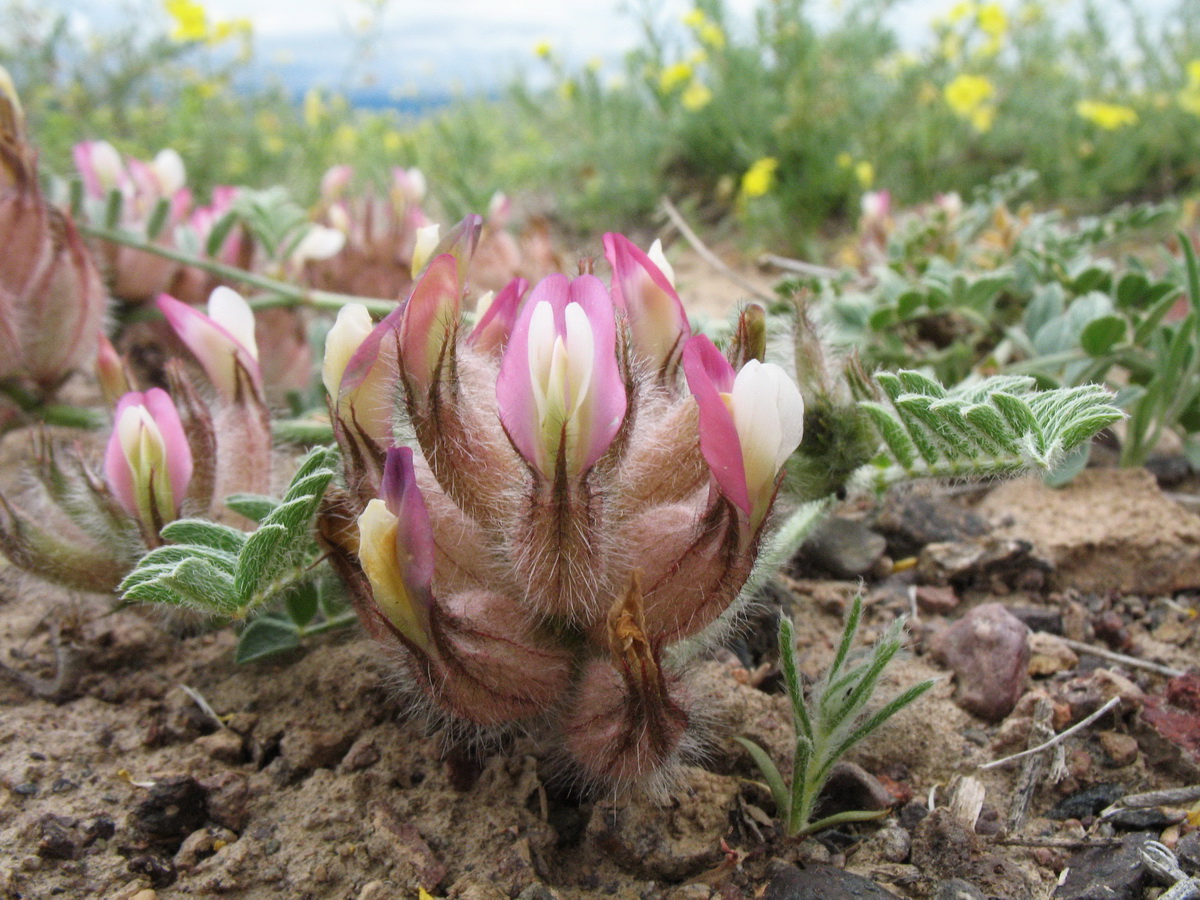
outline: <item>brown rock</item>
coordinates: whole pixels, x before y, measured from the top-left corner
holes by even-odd
[[[1151,475],[1142,469],[1093,469],[1084,471],[1063,489],[1052,489],[1039,479],[1023,479],[1000,486],[982,502],[979,509],[1000,522],[1011,516],[1012,524],[1003,526],[995,533],[1028,539],[1056,565],[1050,577],[1053,588],[1074,587],[1084,591],[1134,593],[1170,593],[1200,586],[1200,519],[1164,496]]]
[[[586,834],[602,854],[609,856],[624,869],[647,879],[681,881],[719,863],[722,857],[719,840],[726,830],[730,812],[735,805],[739,792],[739,780],[691,767],[682,771],[683,789],[673,792],[672,801],[663,805],[643,796],[618,806],[596,803]]]
[[[244,760],[245,752],[243,736],[232,730],[224,728],[212,733],[196,739],[195,744],[199,747],[209,756],[215,760],[233,765],[238,764]]]
[[[1059,672],[1073,670],[1078,664],[1079,658],[1061,638],[1041,632],[1035,632],[1029,636],[1030,658],[1028,669],[1030,676],[1034,677],[1051,675]]]
[[[1000,721],[1012,711],[1024,690],[1029,662],[1028,629],[999,603],[988,603],[975,608],[962,619],[934,635],[931,642],[931,649],[934,659],[950,667],[955,673],[959,686],[957,701],[964,709],[989,721]]]
[[[944,615],[952,612],[959,606],[959,599],[954,589],[949,586],[922,585],[916,588],[916,601],[918,609],[925,614],[934,615]]]
[[[319,768],[332,768],[336,766],[345,753],[353,736],[332,730],[305,728],[291,728],[284,734],[280,746],[280,755],[295,771],[304,772]]]
[[[387,804],[376,801],[369,806],[373,852],[389,856],[395,861],[391,879],[414,890],[419,886],[432,893],[446,876],[448,870],[429,846],[417,828],[409,822],[402,822]]]

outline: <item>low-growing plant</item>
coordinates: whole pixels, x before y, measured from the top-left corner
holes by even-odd
[[[870,710],[882,674],[903,646],[904,620],[897,618],[872,648],[857,656],[851,651],[862,617],[862,597],[854,597],[835,656],[828,669],[807,695],[799,671],[793,623],[786,616],[780,619],[778,634],[779,664],[791,705],[795,745],[790,779],[786,783],[776,763],[764,749],[749,738],[734,738],[751,756],[769,787],[783,831],[789,837],[802,836],[841,824],[871,820],[885,816],[888,811],[845,811],[814,819],[820,796],[836,762],[897,713],[913,703],[937,682],[932,679],[911,686],[876,710]]]

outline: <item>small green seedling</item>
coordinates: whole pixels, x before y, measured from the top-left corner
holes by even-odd
[[[897,619],[879,642],[849,669],[850,651],[861,620],[862,599],[855,597],[833,664],[806,701],[798,670],[793,623],[786,617],[781,618],[779,629],[780,665],[792,705],[796,745],[790,789],[785,783],[778,767],[762,747],[743,736],[734,739],[750,753],[770,788],[786,835],[792,837],[814,833],[838,824],[876,819],[887,811],[846,811],[812,821],[816,803],[836,761],[900,710],[912,703],[934,685],[934,680],[923,681],[903,692],[867,718],[866,710],[884,670],[903,645],[904,619]]]

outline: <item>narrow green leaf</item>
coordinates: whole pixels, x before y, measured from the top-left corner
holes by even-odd
[[[746,738],[738,736],[732,739],[746,750],[761,772],[775,802],[777,815],[780,820],[786,822],[791,808],[791,798],[778,768],[767,752],[754,742]]]

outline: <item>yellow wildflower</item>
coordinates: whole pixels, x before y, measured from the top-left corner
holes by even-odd
[[[345,157],[353,155],[358,146],[358,135],[354,127],[347,124],[343,124],[337,128],[334,134],[333,139],[336,152],[338,156]]]
[[[693,67],[688,62],[678,62],[663,69],[659,76],[659,87],[662,94],[671,93],[682,85],[690,82],[693,76]]]
[[[718,24],[710,21],[703,24],[698,30],[698,37],[701,42],[707,46],[715,50],[722,49],[726,43],[726,37],[724,32]]]
[[[958,60],[962,54],[963,39],[957,32],[949,32],[943,38],[940,50],[942,56],[949,61],[953,62]]]
[[[705,85],[697,79],[693,79],[680,97],[680,101],[685,110],[695,112],[707,106],[713,99],[712,91]]]
[[[393,129],[388,131],[384,134],[382,143],[385,151],[390,154],[396,154],[402,149],[403,143],[403,136],[397,131]]]
[[[853,156],[848,152],[842,151],[844,152],[839,153],[835,160],[837,165],[839,168],[848,169],[853,165]]]
[[[316,128],[320,123],[324,114],[324,105],[319,91],[311,87],[305,94],[303,106],[303,114],[306,125],[310,128]]]
[[[1127,106],[1097,101],[1081,101],[1076,105],[1075,110],[1078,115],[1105,130],[1114,130],[1138,123],[1138,116],[1135,110]]]
[[[952,7],[946,18],[949,23],[953,24],[963,20],[975,12],[975,4],[969,0],[962,0]]]
[[[534,55],[541,59],[549,59],[553,52],[552,44],[548,41],[543,40],[535,44],[534,49]]]
[[[1200,59],[1189,61],[1186,70],[1189,84],[1178,94],[1178,102],[1180,107],[1193,115],[1200,116]]]
[[[986,77],[966,74],[960,74],[945,87],[944,94],[947,103],[956,114],[965,117],[969,117],[994,95],[994,87]]]
[[[855,176],[859,183],[864,188],[870,188],[874,181],[875,175],[875,170],[872,163],[864,160],[856,164],[854,168]]]
[[[698,29],[709,21],[705,13],[699,8],[693,8],[681,18],[682,23],[690,28]]]
[[[988,2],[979,7],[978,14],[978,20],[979,28],[991,38],[998,39],[1006,33],[1008,28],[1008,19],[1003,7],[997,2]]]
[[[762,196],[769,192],[773,185],[778,164],[777,158],[771,157],[763,157],[754,162],[744,174],[741,183],[741,194],[747,198],[754,198]]]
[[[969,116],[972,125],[978,132],[983,133],[989,131],[994,123],[996,112],[996,108],[990,104],[981,106],[972,112]]]
[[[193,0],[164,0],[164,7],[174,24],[170,35],[172,40],[184,42],[205,40],[208,36],[209,30],[206,11],[203,6]]]

